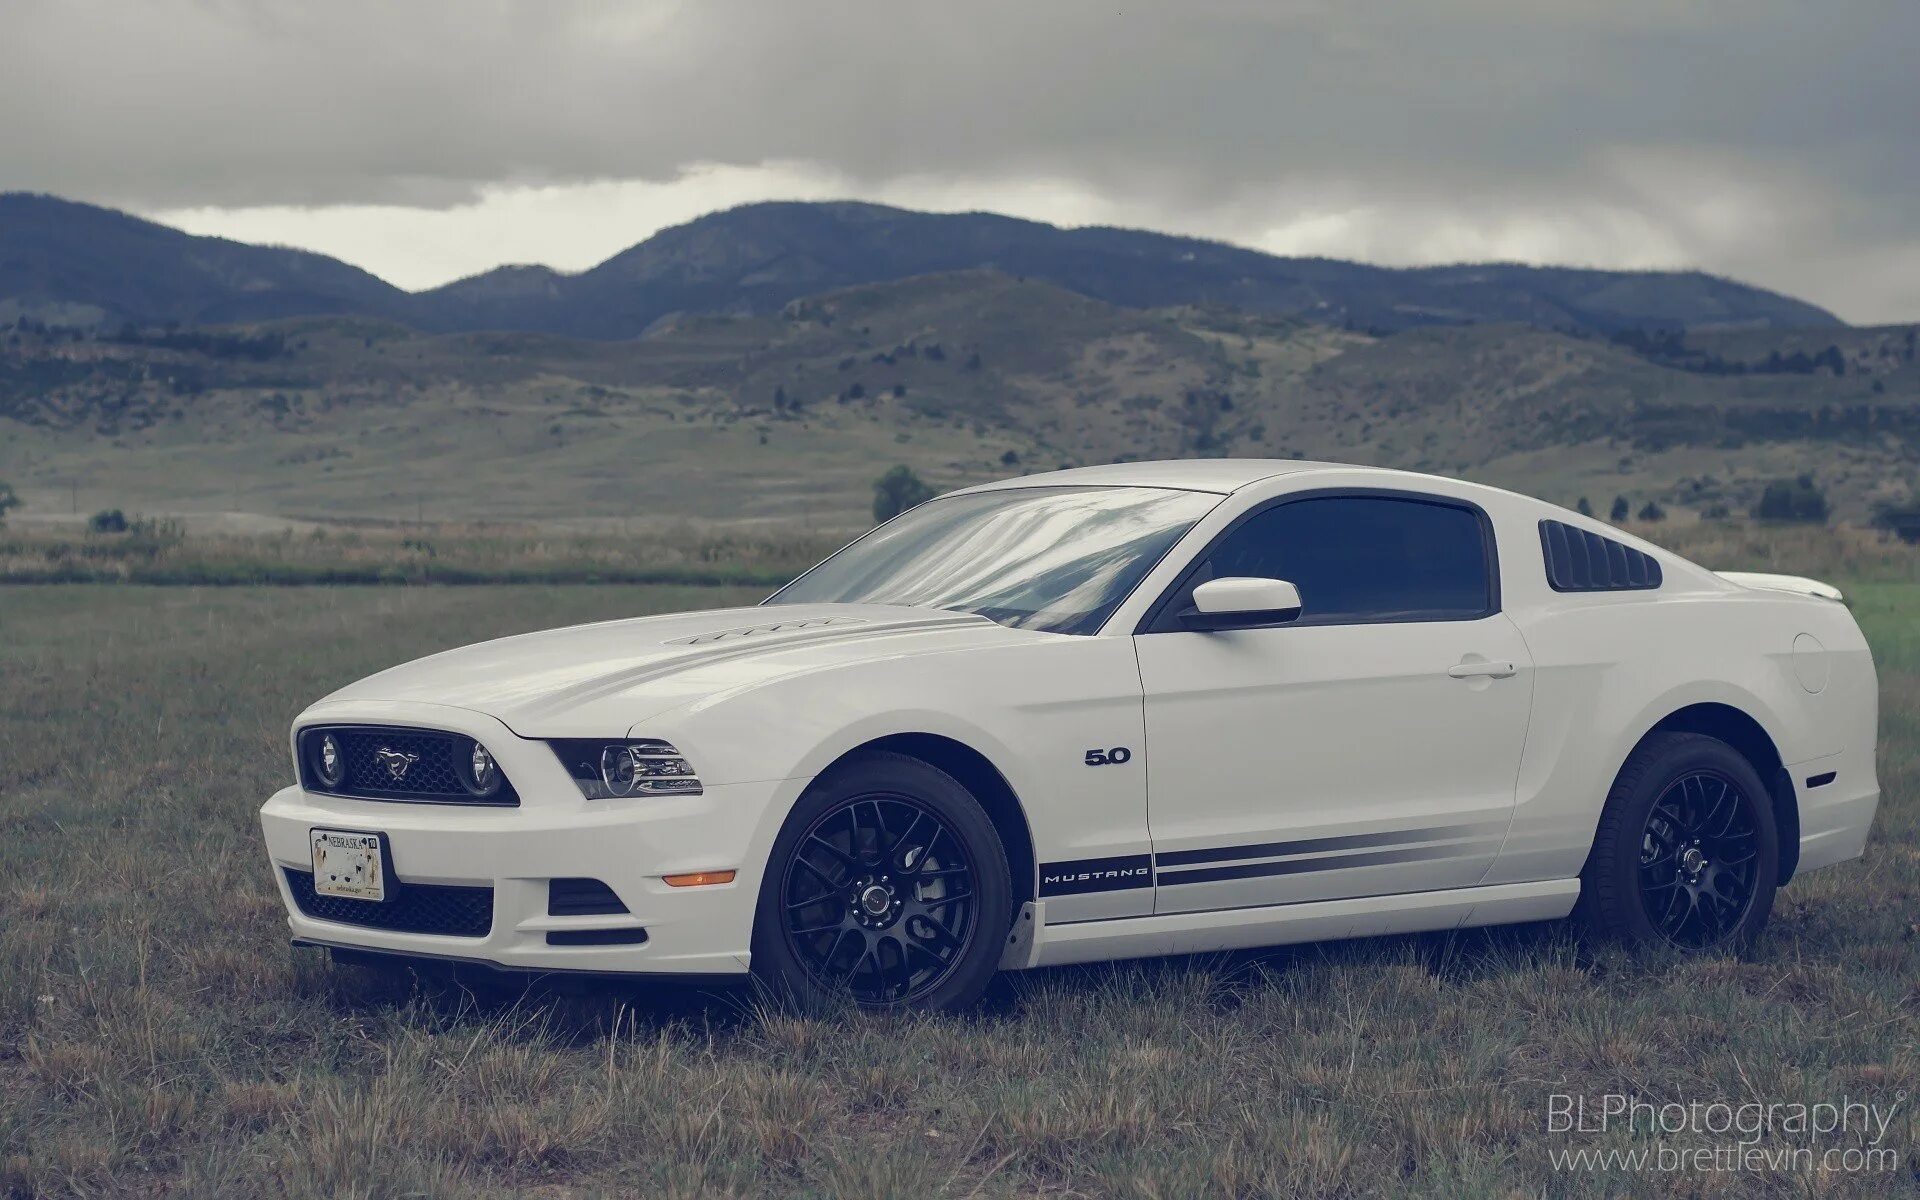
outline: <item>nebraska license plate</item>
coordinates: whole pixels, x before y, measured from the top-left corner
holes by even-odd
[[[311,829],[311,840],[314,887],[318,895],[374,901],[384,901],[384,878],[380,836],[376,834],[322,829]]]

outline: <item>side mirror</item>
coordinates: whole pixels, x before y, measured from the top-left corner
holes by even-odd
[[[1229,577],[1210,580],[1195,587],[1192,596],[1194,605],[1180,614],[1180,620],[1188,629],[1213,631],[1270,627],[1293,621],[1300,615],[1302,604],[1297,588],[1291,582],[1265,578]]]

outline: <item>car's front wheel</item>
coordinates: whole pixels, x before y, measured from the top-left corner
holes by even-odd
[[[953,777],[923,761],[892,753],[877,753],[831,768],[799,800],[776,840],[760,892],[752,956],[754,974],[778,999],[811,1008],[849,1000],[864,1007],[964,1008],[979,997],[993,977],[1011,920],[1012,892],[1007,856],[993,823],[974,796]]]
[[[1766,787],[1748,760],[1724,742],[1701,734],[1661,733],[1648,738],[1629,758],[1609,793],[1582,881],[1581,911],[1590,933],[1634,944],[1675,946],[1685,950],[1743,949],[1757,937],[1767,920],[1778,883],[1778,829]]]

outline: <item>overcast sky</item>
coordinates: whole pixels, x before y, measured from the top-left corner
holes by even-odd
[[[512,261],[582,269],[656,230],[714,209],[763,198],[856,197],[932,209],[990,209],[1067,224],[1113,223],[1208,236],[1274,251],[1404,264],[1491,258],[1611,266],[1697,266],[1795,294],[1859,322],[1920,320],[1920,0],[1107,0],[676,1],[599,3],[0,0],[0,189],[42,191],[129,209],[196,232],[313,247],[415,289]]]

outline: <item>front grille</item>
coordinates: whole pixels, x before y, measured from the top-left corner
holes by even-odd
[[[493,915],[493,888],[484,886],[410,884],[391,880],[388,898],[384,902],[318,895],[314,888],[312,872],[283,867],[295,903],[302,914],[315,919],[388,931],[479,938],[490,933]]]
[[[488,796],[477,796],[466,785],[460,763],[472,755],[474,741],[464,735],[425,729],[352,725],[309,728],[301,733],[301,770],[303,785],[310,789],[358,797],[469,805],[517,806],[520,798],[503,775],[498,792]],[[313,763],[315,748],[324,734],[336,739],[346,769],[338,788],[327,788],[319,779]],[[389,763],[404,762],[404,770],[396,775]]]

